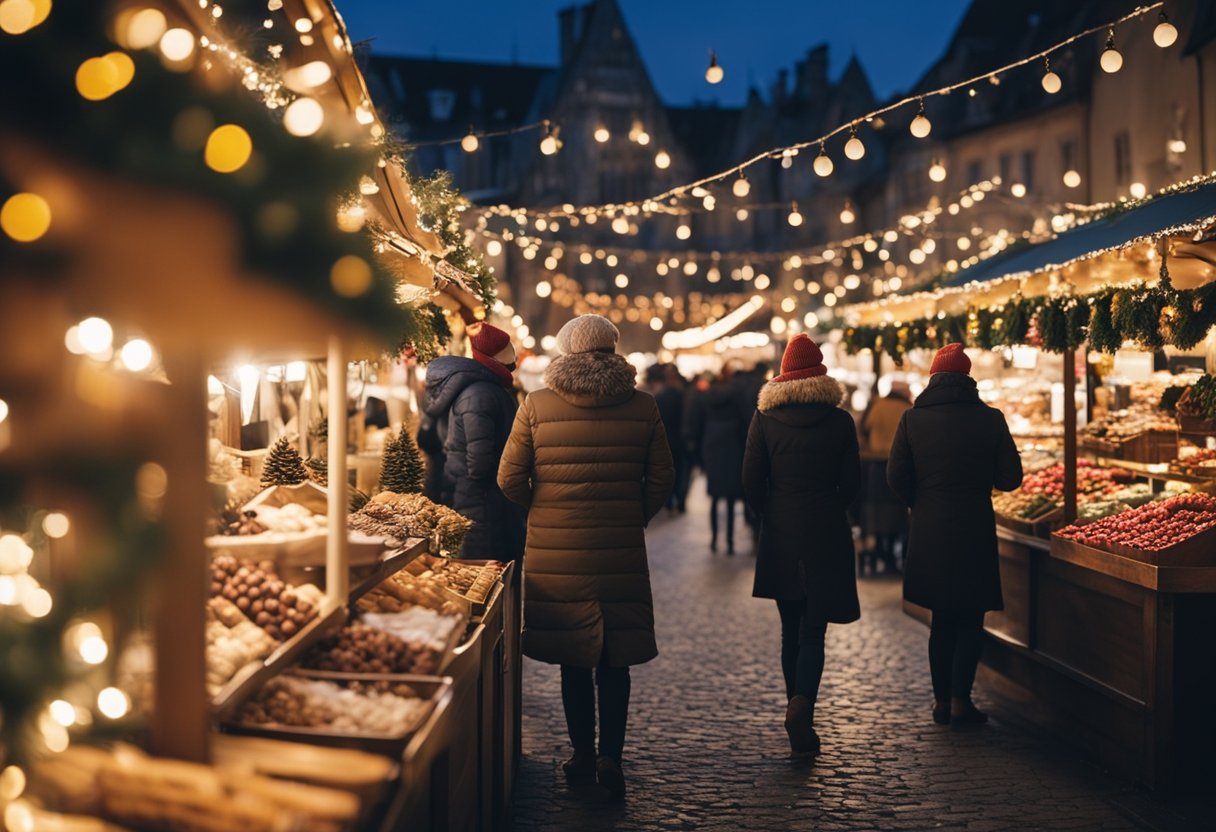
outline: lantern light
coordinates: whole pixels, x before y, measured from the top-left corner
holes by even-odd
[[[654,163],[657,168],[665,170],[671,166],[671,158],[669,153],[665,149],[661,149],[655,154]]]
[[[910,131],[913,136],[917,138],[925,138],[930,134],[932,126],[930,120],[924,115],[924,103],[923,98],[919,100],[919,109],[917,114],[912,121],[910,125]]]
[[[705,78],[708,83],[713,84],[718,84],[724,79],[724,71],[717,61],[716,53],[711,48],[710,53],[710,62],[705,73]]]
[[[828,177],[833,171],[834,165],[831,159],[826,153],[824,142],[821,141],[819,153],[813,163],[813,169],[816,174],[821,177]]]
[[[469,131],[461,140],[460,144],[462,149],[467,153],[472,153],[478,150],[480,143],[479,139],[475,133],[471,125]]]
[[[1161,48],[1167,48],[1175,43],[1178,36],[1178,32],[1175,26],[1169,22],[1167,14],[1162,10],[1158,16],[1159,22],[1153,32],[1153,39],[1155,44]]]
[[[797,227],[803,224],[803,215],[798,211],[798,207],[796,201],[791,205],[791,210],[787,218],[788,224],[793,227]]]
[[[864,145],[857,135],[855,125],[850,128],[850,137],[844,147],[844,151],[847,158],[854,161],[862,159],[865,154],[865,149]]]
[[[1108,30],[1107,39],[1103,50],[1100,57],[1100,67],[1107,73],[1112,74],[1119,71],[1123,64],[1123,58],[1120,52],[1116,49],[1114,38],[1114,32],[1113,27]]]
[[[1074,169],[1070,169],[1063,174],[1063,183],[1069,188],[1075,188],[1079,186],[1082,180],[1079,172]]]
[[[741,170],[739,176],[732,185],[732,193],[739,198],[744,198],[750,193],[750,183]]]
[[[947,170],[943,163],[938,159],[934,159],[928,171],[928,175],[931,181],[936,182],[943,182],[947,177]]]

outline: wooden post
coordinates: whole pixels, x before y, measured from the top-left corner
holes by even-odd
[[[347,552],[348,489],[347,484],[347,429],[346,396],[347,364],[343,343],[338,336],[330,336],[329,342],[327,374],[328,390],[328,530],[326,564],[326,595],[331,609],[336,605],[345,605],[349,592],[349,574]]]
[[[210,715],[205,682],[205,611],[208,598],[208,557],[204,543],[205,528],[204,513],[208,498],[206,483],[207,438],[206,377],[203,360],[196,352],[164,356],[166,373],[173,382],[170,391],[172,420],[166,419],[159,441],[159,457],[168,475],[164,512],[166,559],[157,583],[161,593],[153,599],[156,675],[154,712],[151,717],[151,745],[155,754],[206,763],[208,756]]]
[[[1077,518],[1077,417],[1075,403],[1076,375],[1076,350],[1069,348],[1063,352],[1064,446],[1064,521],[1069,524]]]

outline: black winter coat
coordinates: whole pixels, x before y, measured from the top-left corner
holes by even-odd
[[[471,559],[516,559],[523,554],[524,524],[522,512],[503,495],[497,483],[498,466],[518,407],[514,393],[502,384],[494,373],[474,360],[458,356],[441,356],[427,366],[427,396],[425,412],[437,421],[446,457],[444,466],[445,494],[450,495],[450,507],[474,522],[459,555]]]
[[[708,494],[714,498],[741,499],[743,495],[742,480],[742,461],[748,426],[740,412],[735,389],[732,385],[718,382],[696,400],[696,411],[692,420],[694,433],[693,439],[701,465],[706,474]]]
[[[860,485],[859,451],[853,419],[837,405],[845,393],[840,384],[828,376],[766,384],[760,391],[758,409],[749,429],[742,477],[749,505],[762,520],[753,596],[783,600],[807,599],[807,612],[817,620],[844,624],[860,618],[852,529],[845,513]]]
[[[904,579],[904,596],[907,601],[935,610],[994,610],[1003,608],[994,515],[991,500],[992,489],[1011,491],[1022,482],[1021,460],[1001,412],[980,402],[974,379],[962,373],[936,373],[911,410],[903,413],[889,456],[887,475],[892,490],[911,510],[911,523]]]

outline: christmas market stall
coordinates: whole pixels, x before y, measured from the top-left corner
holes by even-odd
[[[7,116],[0,131],[0,251],[7,266],[0,288],[0,734],[0,810],[7,828],[156,829],[490,829],[503,822],[516,752],[518,632],[510,564],[452,560],[470,523],[420,494],[426,471],[405,417],[381,430],[375,483],[362,490],[351,483],[349,459],[367,446],[367,387],[438,351],[453,329],[482,316],[493,286],[475,253],[452,243],[448,220],[458,212],[458,195],[424,181],[419,199],[369,99],[341,18],[329,2],[282,0],[256,10],[207,2],[61,3],[3,23],[8,40],[0,57]]]
[[[1216,253],[1216,182],[1197,178],[1149,198],[1056,218],[1057,235],[1045,242],[1015,247],[950,277],[936,288],[847,309],[843,346],[879,367],[900,368],[912,383],[927,381],[927,355],[946,343],[960,341],[972,348],[981,397],[1004,411],[1021,452],[1026,476],[1018,491],[994,494],[1005,609],[986,615],[987,644],[980,681],[1014,713],[1082,744],[1102,765],[1158,788],[1191,788],[1213,774],[1214,729],[1204,707],[1216,683],[1210,640],[1216,621]],[[910,613],[927,621],[928,611],[908,606]]]

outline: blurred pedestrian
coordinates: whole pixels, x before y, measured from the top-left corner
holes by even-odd
[[[523,553],[523,521],[520,511],[506,499],[496,482],[498,464],[518,407],[513,390],[514,349],[506,332],[485,322],[470,326],[469,337],[473,357],[439,356],[427,366],[425,412],[435,422],[444,447],[444,493],[450,495],[450,507],[474,522],[459,552],[463,558],[517,560]]]
[[[874,399],[867,409],[860,426],[863,439],[861,456],[863,469],[865,499],[862,510],[864,534],[874,538],[873,555],[884,563],[886,572],[898,572],[897,546],[902,553],[906,552],[907,508],[891,490],[886,479],[887,460],[892,443],[904,412],[912,406],[911,388],[905,381],[892,381],[887,395]]]
[[[735,504],[743,498],[742,475],[742,460],[747,428],[740,410],[731,370],[727,366],[698,401],[697,411],[693,420],[693,441],[706,476],[707,492],[711,499],[710,519],[711,535],[710,551],[717,551],[719,535],[719,502],[724,503],[725,538],[727,554],[734,554]]]
[[[631,685],[629,667],[652,660],[657,654],[644,527],[665,504],[673,484],[672,460],[659,411],[651,394],[635,389],[635,369],[614,350],[620,336],[615,326],[599,315],[582,315],[563,325],[557,336],[558,356],[545,371],[546,388],[529,394],[516,417],[497,477],[505,495],[528,510],[523,651],[532,658],[561,666],[562,698],[573,755],[562,767],[571,784],[598,780],[614,799],[624,798],[625,784],[621,766]],[[596,751],[597,692],[599,715],[599,747]]]
[[[683,381],[673,364],[653,364],[647,371],[647,389],[654,397],[665,429],[673,460],[675,480],[672,492],[667,501],[666,506],[669,512],[684,513],[687,490],[687,455],[683,434],[684,398]]]
[[[929,384],[901,419],[890,452],[887,473],[890,487],[911,510],[911,525],[904,579],[904,599],[933,611],[928,653],[934,694],[933,721],[957,727],[985,723],[988,717],[972,704],[971,692],[982,649],[984,612],[1003,608],[994,517],[990,494],[994,488],[1008,492],[1018,487],[1022,479],[1021,460],[1001,412],[980,402],[969,359],[960,343],[952,343],[935,353]]]
[[[818,754],[820,742],[814,723],[816,701],[824,666],[824,641],[828,623],[850,623],[860,617],[854,565],[854,546],[846,509],[858,488],[860,477],[859,452],[852,416],[839,406],[844,394],[842,386],[827,375],[819,347],[804,333],[790,339],[782,359],[781,373],[760,389],[757,412],[750,425],[742,477],[749,502],[759,519],[761,528],[753,596],[776,600],[781,621],[781,663],[788,703],[784,722],[794,754]]]
[[[737,373],[735,377],[737,400],[744,426],[750,425],[757,408],[757,402],[760,391],[768,379],[770,367],[766,361],[757,361],[749,371]],[[760,530],[759,518],[755,515],[747,501],[744,501],[744,519],[752,534],[753,542],[753,552],[757,549]]]

